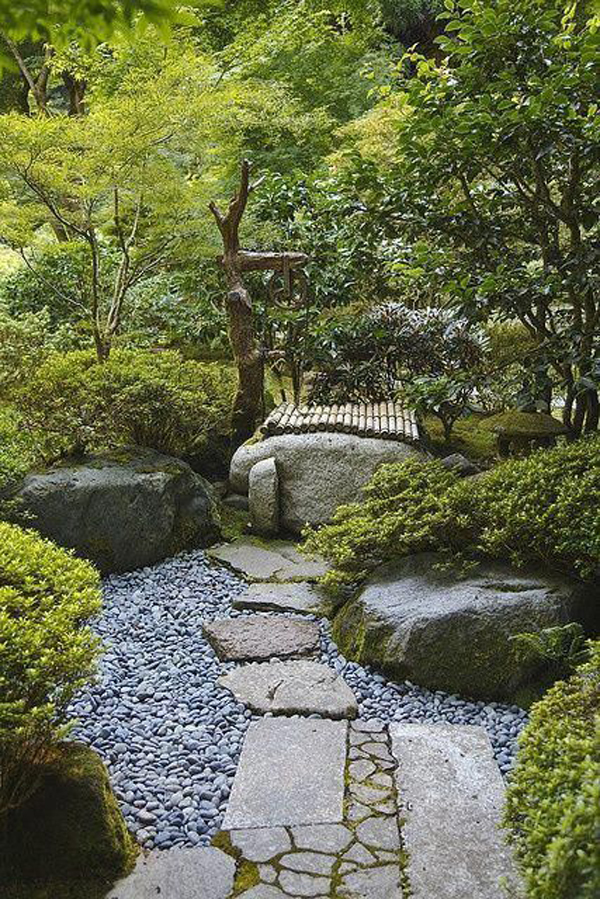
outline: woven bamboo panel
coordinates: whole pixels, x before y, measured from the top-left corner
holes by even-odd
[[[296,405],[284,402],[272,411],[260,429],[264,434],[271,435],[311,433],[322,431],[337,432],[404,442],[417,442],[420,438],[415,414],[396,402],[389,401],[377,403],[361,403],[326,406],[316,405]]]

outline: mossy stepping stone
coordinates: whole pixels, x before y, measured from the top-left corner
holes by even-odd
[[[209,550],[208,555],[227,564],[252,582],[271,581],[278,582],[301,581],[315,581],[327,572],[327,565],[319,556],[307,556],[299,552],[294,542],[272,541],[268,543],[247,538],[239,538],[230,543],[220,545]]]

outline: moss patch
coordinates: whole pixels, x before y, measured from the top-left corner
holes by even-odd
[[[17,891],[30,882],[43,898],[44,884],[50,882],[86,883],[89,896],[94,896],[94,884],[105,886],[131,871],[136,855],[136,849],[111,790],[107,773],[99,757],[85,745],[72,743],[63,745],[54,763],[50,765],[39,789],[21,808],[8,814],[5,824],[0,855],[0,879]],[[63,893],[48,893],[55,899]],[[77,894],[78,898],[86,895],[82,890]]]

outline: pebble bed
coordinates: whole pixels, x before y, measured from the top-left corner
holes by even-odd
[[[75,702],[71,711],[79,722],[72,735],[93,747],[104,759],[128,825],[143,847],[165,849],[175,846],[208,845],[221,825],[247,726],[254,716],[216,683],[218,676],[233,665],[221,665],[202,633],[202,622],[240,614],[231,609],[231,600],[245,590],[245,582],[228,569],[209,562],[201,551],[182,554],[156,566],[105,579],[103,614],[93,627],[105,645],[98,682]],[[489,734],[499,766],[505,775],[511,768],[519,732],[526,721],[526,713],[516,706],[468,701],[440,692],[432,692],[410,684],[395,685],[367,668],[345,660],[331,639],[327,619],[321,621],[322,661],[337,669],[357,695],[360,718],[376,718],[383,721],[442,722],[483,725]]]

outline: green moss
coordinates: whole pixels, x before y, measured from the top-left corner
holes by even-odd
[[[233,896],[238,896],[260,883],[260,877],[257,864],[244,859],[238,866],[235,879]]]
[[[223,539],[229,542],[246,535],[250,519],[249,513],[244,511],[235,509],[225,504],[219,504],[219,514]]]
[[[0,856],[0,879],[18,889],[26,882],[39,885],[51,881],[109,884],[130,871],[134,864],[136,849],[111,790],[107,772],[97,754],[82,744],[62,744],[54,760],[43,776],[40,787],[20,808],[8,814],[5,823]]]
[[[426,416],[423,423],[426,435],[434,451],[446,455],[454,452],[458,452],[475,461],[482,462],[491,462],[497,458],[497,447],[495,437],[485,425],[489,419],[482,415],[474,415],[458,420],[454,426],[451,440],[447,443],[444,438],[443,429],[440,420],[432,416]]]
[[[542,413],[529,413],[517,411],[509,411],[504,413],[490,417],[484,423],[484,427],[496,434],[501,434],[508,437],[512,436],[530,438],[555,436],[566,432],[561,423],[552,416]]]

